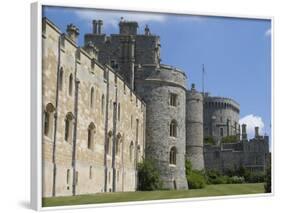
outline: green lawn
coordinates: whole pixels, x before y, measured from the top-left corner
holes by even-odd
[[[219,196],[230,195],[251,194],[264,193],[264,188],[263,183],[256,183],[252,184],[229,184],[211,185],[207,185],[205,189],[181,190],[150,191],[140,192],[126,192],[104,193],[100,193],[87,195],[83,195],[64,197],[47,198],[43,198],[43,207],[70,205],[90,204],[107,203],[121,202],[136,201],[155,200],[166,199],[191,198],[196,197]]]

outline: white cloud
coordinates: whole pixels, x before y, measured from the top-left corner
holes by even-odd
[[[248,139],[254,138],[255,132],[254,128],[257,126],[259,127],[259,134],[262,135],[264,134],[264,123],[261,117],[260,116],[256,116],[252,114],[250,114],[245,116],[239,120],[240,125],[245,124],[247,125],[247,129]],[[241,130],[242,132],[242,129]]]
[[[266,29],[265,36],[271,36],[271,29],[270,27],[267,31]]]
[[[92,10],[88,10],[84,9],[86,10],[79,10],[75,11],[76,16],[79,18],[90,22],[95,19],[102,19],[105,27],[109,25],[113,27],[117,28],[121,17],[122,17],[127,21],[136,21],[140,23],[145,23],[149,21],[160,22],[164,22],[165,20],[165,16],[161,14],[143,13],[132,12],[112,11]]]
[[[118,28],[118,24],[121,18],[122,17],[123,17],[125,21],[135,21],[142,25],[146,24],[150,22],[154,22],[163,23],[168,20],[168,14],[152,13],[139,12],[121,11],[100,10],[90,9],[82,9],[78,10],[75,10],[74,12],[76,16],[84,21],[86,21],[90,24],[92,23],[91,21],[95,19],[99,19],[103,20],[103,24],[105,28],[108,27]],[[181,22],[192,22],[199,23],[205,20],[206,17],[197,15],[173,15],[176,21]]]

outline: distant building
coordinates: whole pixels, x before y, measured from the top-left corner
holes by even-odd
[[[232,99],[221,97],[212,97],[206,94],[205,93],[204,100],[204,138],[205,142],[204,147],[204,154],[205,170],[215,170],[223,173],[228,170],[235,170],[242,166],[252,172],[264,172],[270,161],[269,144],[269,140],[268,136],[259,136],[259,127],[255,127],[255,138],[248,140],[247,135],[246,124],[242,124],[242,132],[240,135],[240,127],[239,123],[240,111],[239,104]],[[205,143],[213,140],[213,144]],[[229,142],[223,141],[228,139],[233,140]]]

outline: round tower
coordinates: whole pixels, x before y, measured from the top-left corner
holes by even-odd
[[[210,96],[205,94],[204,97],[204,137],[212,137],[218,145],[224,137],[232,136],[236,136],[238,141],[240,134],[239,122],[240,112],[240,107],[238,103],[232,99],[224,97],[218,97]]]
[[[185,172],[185,159],[186,123],[185,119],[186,103],[186,76],[183,72],[173,67],[165,65],[159,65],[161,66],[151,65],[143,65],[137,69],[136,73],[135,84],[137,92],[144,100],[146,104],[146,158],[151,159],[156,165],[165,188],[174,189],[187,189],[188,187]]]
[[[202,94],[196,91],[195,89],[195,85],[193,83],[192,86],[191,90],[187,91],[186,100],[186,160],[190,160],[193,169],[200,170],[204,169],[203,145],[203,99]]]

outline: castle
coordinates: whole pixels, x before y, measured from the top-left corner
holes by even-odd
[[[67,34],[63,33],[48,19],[44,18],[42,24],[42,49],[43,139],[43,197],[74,195],[100,192],[133,191],[137,190],[137,164],[144,159],[152,159],[159,173],[165,188],[172,189],[188,189],[188,185],[185,175],[185,161],[190,160],[194,169],[213,169],[224,170],[224,165],[220,162],[226,162],[225,153],[232,153],[228,160],[229,167],[238,165],[258,165],[263,171],[266,165],[265,153],[268,153],[268,138],[259,136],[251,142],[246,142],[245,136],[240,143],[239,106],[233,99],[209,96],[196,90],[193,84],[189,90],[187,86],[187,77],[184,71],[172,66],[161,64],[160,51],[161,46],[159,36],[153,35],[147,25],[144,30],[144,34],[137,34],[138,23],[121,19],[119,26],[119,34],[106,35],[102,33],[102,20],[93,20],[93,32],[84,36],[84,47],[79,47],[77,43],[79,29],[72,24],[67,26]],[[221,144],[223,136],[237,135],[237,144]],[[212,145],[203,145],[204,137],[212,137],[216,143]],[[261,144],[259,152],[253,151],[250,144]],[[252,152],[250,159],[255,158],[255,162],[246,159],[246,152]],[[239,148],[240,158],[235,156]]]

